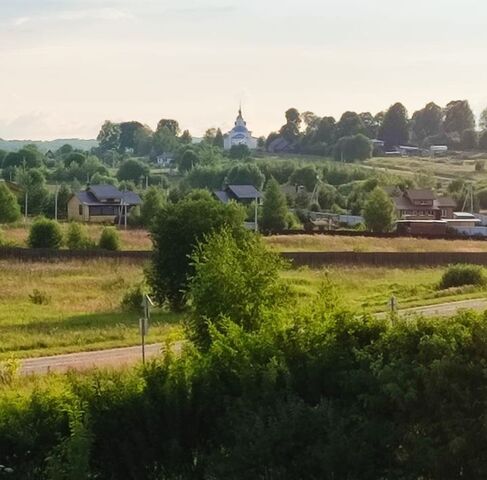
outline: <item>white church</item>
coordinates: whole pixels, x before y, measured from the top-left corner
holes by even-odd
[[[245,145],[251,150],[257,149],[257,138],[253,137],[251,133],[247,128],[246,123],[243,118],[241,109],[240,107],[234,128],[231,131],[224,135],[224,149],[229,150],[235,145]]]

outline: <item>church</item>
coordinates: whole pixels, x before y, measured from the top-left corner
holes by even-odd
[[[243,118],[241,109],[240,107],[234,128],[231,131],[224,135],[224,149],[229,150],[235,145],[245,145],[251,150],[257,149],[257,138],[253,137],[251,133],[247,128],[246,123]]]

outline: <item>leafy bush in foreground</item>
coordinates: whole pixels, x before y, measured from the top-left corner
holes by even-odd
[[[65,479],[78,467],[86,478],[133,480],[229,478],[246,480],[263,478],[376,480],[380,479],[417,479],[442,480],[487,478],[487,429],[482,421],[487,407],[486,373],[487,325],[485,316],[467,312],[452,319],[410,319],[391,324],[385,320],[358,317],[351,312],[318,308],[276,316],[252,333],[227,320],[220,332],[212,331],[212,343],[205,354],[189,348],[178,358],[170,356],[141,370],[48,378],[20,394],[19,386],[6,387],[0,395],[0,464],[14,469],[15,478],[42,480],[52,478],[46,473],[61,469]]]
[[[482,267],[476,265],[458,264],[449,267],[442,276],[439,286],[440,289],[445,289],[453,287],[457,287],[466,285],[483,286],[487,283],[487,279],[482,268]]]
[[[66,245],[69,249],[78,250],[93,247],[93,243],[90,238],[85,226],[79,223],[75,222],[70,222],[67,228],[66,235]]]

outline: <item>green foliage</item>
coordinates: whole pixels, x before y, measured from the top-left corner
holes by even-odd
[[[467,285],[482,286],[486,285],[487,281],[484,271],[481,266],[464,264],[459,264],[448,267],[442,277],[439,286],[440,289],[445,289],[453,287],[457,287]]]
[[[34,289],[31,295],[30,293],[29,295],[30,302],[36,305],[47,305],[51,303],[51,297],[44,292],[37,289]]]
[[[243,144],[238,144],[240,145],[233,145],[230,149],[229,154],[230,158],[238,160],[248,159],[251,155],[251,153],[247,145]]]
[[[160,304],[168,302],[175,308],[182,308],[184,304],[184,292],[186,288],[188,275],[192,275],[193,269],[188,258],[203,236],[227,226],[237,236],[242,234],[245,212],[240,206],[233,204],[226,205],[208,196],[197,198],[193,196],[189,196],[175,203],[166,203],[152,226],[151,231],[154,248],[152,263],[147,273],[148,283],[155,298]]]
[[[412,135],[415,141],[421,144],[427,137],[431,137],[440,134],[442,129],[443,113],[443,109],[433,102],[430,102],[422,109],[415,112],[412,117],[411,122]]]
[[[370,194],[364,208],[363,214],[367,228],[373,232],[388,232],[392,227],[395,209],[393,202],[383,189],[377,186]]]
[[[116,228],[112,227],[104,227],[101,234],[99,241],[99,248],[106,250],[113,251],[117,251],[121,249],[121,243],[120,236]]]
[[[97,137],[100,147],[102,151],[114,150],[118,150],[120,143],[120,138],[121,132],[120,125],[114,123],[107,120],[103,124],[99,133]]]
[[[369,139],[364,134],[357,134],[357,135],[340,138],[336,144],[334,150],[334,156],[336,161],[340,161],[351,162],[357,160],[362,161],[372,157],[372,145]]]
[[[247,331],[256,331],[268,314],[276,309],[288,297],[288,293],[279,276],[283,263],[278,254],[268,251],[260,237],[248,232],[236,239],[230,230],[224,230],[210,235],[198,246],[192,256],[192,265],[195,271],[190,280],[188,289],[192,313],[189,329],[190,337],[199,348],[208,349],[211,340],[210,329],[224,330],[225,320],[230,320]]]
[[[287,228],[287,219],[288,211],[286,199],[276,180],[270,179],[265,190],[262,212],[261,229],[265,231],[279,231]]]
[[[400,103],[396,103],[389,108],[386,113],[379,132],[379,138],[385,142],[386,146],[400,146],[408,143],[409,139],[409,131],[407,109]]]
[[[478,134],[476,130],[474,129],[467,129],[462,132],[461,137],[461,141],[460,139],[462,149],[467,150],[476,150],[478,147]]]
[[[12,358],[5,361],[0,361],[0,386],[10,385],[14,382],[18,375],[20,366],[18,361]],[[3,472],[0,468],[0,474]]]
[[[341,117],[336,126],[335,136],[337,139],[342,137],[353,136],[364,132],[364,126],[360,117],[356,112],[346,111]]]
[[[10,223],[14,222],[20,218],[20,208],[16,197],[6,185],[6,184],[0,181],[0,223]]]
[[[478,145],[481,150],[485,152],[487,152],[487,130],[485,130],[480,133],[479,138]]]
[[[117,177],[119,181],[133,181],[136,185],[140,182],[142,178],[149,175],[150,171],[149,167],[145,164],[138,160],[133,159],[129,159],[124,162],[119,168],[117,173]]]
[[[178,161],[178,168],[181,173],[189,172],[200,163],[200,158],[194,150],[190,149],[186,149],[183,154]]]
[[[475,129],[475,118],[467,100],[460,100],[456,101],[452,101],[447,104],[445,111],[445,116],[443,128],[448,133],[456,133],[459,135],[466,130],[470,130]]]
[[[121,307],[122,311],[129,312],[141,313],[142,309],[142,304],[145,292],[143,284],[139,284],[127,290],[124,294],[121,301]]]
[[[156,187],[151,187],[143,194],[143,202],[140,208],[140,219],[143,226],[149,227],[156,217],[159,212],[161,211],[165,201],[163,191]]]
[[[58,222],[43,217],[39,217],[32,224],[28,235],[27,243],[30,248],[41,248],[58,249],[62,246],[63,240],[63,236],[61,228]]]
[[[87,230],[86,226],[81,224],[77,222],[70,222],[67,228],[65,242],[67,247],[72,250],[78,250],[85,249],[93,247],[93,243],[90,238]]]
[[[264,183],[265,178],[259,167],[255,164],[250,163],[234,165],[229,171],[225,179],[225,183],[229,185],[252,185],[259,190],[261,189]]]
[[[289,178],[289,182],[291,185],[304,186],[309,193],[313,191],[318,180],[318,175],[316,169],[313,165],[307,165],[296,169]]]

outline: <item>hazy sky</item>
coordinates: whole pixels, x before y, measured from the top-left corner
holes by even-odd
[[[249,127],[259,136],[277,128],[283,123],[283,112],[291,106],[318,114],[338,116],[347,109],[377,113],[396,101],[402,101],[411,113],[432,99],[442,106],[452,99],[469,99],[476,113],[487,104],[487,2],[483,0],[264,0],[0,0],[0,137],[39,139],[66,137],[94,138],[104,120],[138,120],[155,128],[158,118],[175,118],[195,135],[201,135],[207,127],[230,128],[241,98]]]

